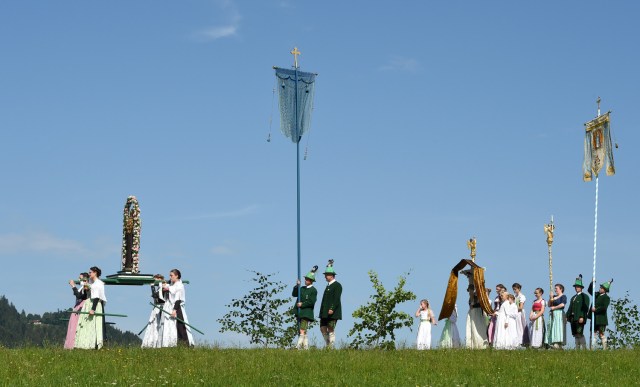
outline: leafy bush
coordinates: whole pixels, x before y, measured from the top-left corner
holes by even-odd
[[[373,300],[354,311],[352,317],[362,320],[355,323],[353,328],[349,331],[348,336],[356,336],[349,346],[353,348],[372,347],[382,349],[395,349],[395,335],[394,331],[403,327],[411,327],[413,323],[413,317],[407,313],[394,310],[398,304],[416,299],[414,292],[403,290],[406,283],[406,276],[401,276],[394,290],[387,292],[374,271],[368,271],[375,293],[369,297]]]
[[[239,299],[232,299],[230,304],[226,305],[229,310],[222,318],[217,320],[222,325],[220,332],[230,331],[247,335],[251,344],[258,344],[266,348],[273,347],[283,348],[290,347],[297,332],[296,321],[291,309],[281,310],[286,305],[293,305],[293,300],[289,297],[282,299],[280,295],[287,286],[280,281],[275,281],[270,278],[276,273],[264,274],[259,272],[249,271],[255,274],[250,280],[257,283],[256,287]]]
[[[607,328],[608,343],[610,348],[636,348],[640,347],[640,313],[637,305],[633,304],[629,297],[628,290],[623,298],[617,299],[611,301],[612,317],[615,329]]]

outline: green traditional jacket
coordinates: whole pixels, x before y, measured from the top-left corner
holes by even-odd
[[[327,285],[327,286],[323,295],[320,311],[319,318],[328,318],[338,320],[342,320],[341,300],[342,288],[341,284],[335,281],[331,284]],[[333,310],[333,314],[329,315],[328,311]]]
[[[569,322],[578,322],[580,318],[583,318],[585,323],[589,313],[590,299],[588,295],[582,292],[573,296],[570,301],[568,307],[566,314],[567,320]]]
[[[592,315],[595,315],[594,320],[594,325],[599,326],[604,326],[608,325],[607,309],[610,303],[610,296],[606,293],[601,294],[599,292],[595,294],[594,302],[595,312],[591,313],[589,317],[592,318]],[[589,294],[593,294],[593,283],[591,283],[588,290]]]
[[[314,314],[313,310],[317,299],[317,292],[316,288],[312,286],[308,287],[303,285],[300,290],[300,301],[303,305],[299,308],[297,307],[298,285],[293,287],[292,296],[296,298],[296,302],[294,305],[294,313],[296,317],[302,318],[310,321],[314,321]]]

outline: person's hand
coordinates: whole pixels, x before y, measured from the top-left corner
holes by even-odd
[[[333,310],[329,310],[328,313],[329,315],[333,315],[334,311]]]
[[[578,322],[581,324],[584,322],[584,318],[580,317]]]
[[[296,304],[298,308],[301,308],[302,306],[302,302],[299,302]]]
[[[71,287],[75,287],[75,282],[74,280],[70,280],[69,283]]]
[[[508,323],[505,323],[504,326],[506,328],[508,328]]]
[[[177,311],[174,310],[171,314],[171,317],[176,318],[177,316]]]
[[[302,284],[300,283],[302,282],[298,279],[296,283],[298,285]]]
[[[597,311],[596,310],[595,307],[592,307],[591,310],[593,312]]]
[[[95,313],[95,311],[94,310],[90,310],[89,313],[89,315],[94,315]]]

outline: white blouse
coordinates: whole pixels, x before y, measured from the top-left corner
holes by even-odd
[[[169,286],[169,301],[172,306],[179,300],[183,303],[187,302],[186,301],[184,285],[181,280],[177,280],[176,282]]]
[[[90,287],[91,295],[91,299],[95,299],[97,298],[106,303],[107,301],[104,282],[102,281],[99,278],[92,282]]]

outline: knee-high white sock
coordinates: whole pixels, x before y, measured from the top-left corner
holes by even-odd
[[[329,345],[332,349],[334,347],[335,341],[335,334],[334,332],[330,332],[329,335]]]
[[[303,349],[307,350],[308,349],[309,349],[308,341],[308,337],[306,333],[304,336],[303,343]]]
[[[296,347],[298,349],[302,349],[305,335],[301,334],[300,334],[298,338],[298,339]]]
[[[330,343],[329,333],[323,333],[323,337],[325,341],[325,346],[329,347]]]
[[[606,336],[604,336],[601,338],[602,344],[602,346],[605,351],[607,348],[607,341],[608,341]]]

